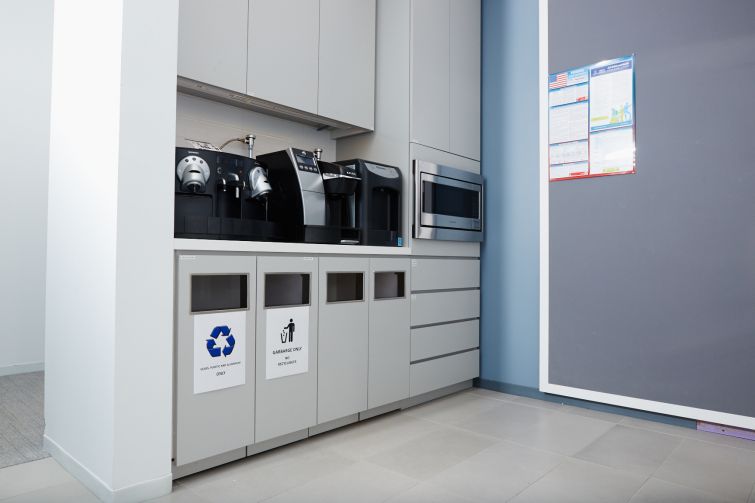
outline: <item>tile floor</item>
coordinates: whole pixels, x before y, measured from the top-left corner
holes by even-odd
[[[370,420],[176,481],[173,494],[153,501],[195,503],[220,502],[378,502],[580,502],[728,502],[755,503],[755,442],[477,389],[472,389],[423,405]],[[49,458],[0,470],[0,502],[93,502],[97,500]]]

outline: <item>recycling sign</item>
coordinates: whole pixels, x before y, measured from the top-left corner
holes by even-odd
[[[228,356],[232,353],[235,346],[235,339],[229,327],[225,325],[221,326],[216,326],[212,331],[210,336],[207,340],[207,350],[212,357]]]
[[[245,384],[245,353],[246,311],[232,311],[234,312],[200,314],[194,315],[194,394],[209,392]]]

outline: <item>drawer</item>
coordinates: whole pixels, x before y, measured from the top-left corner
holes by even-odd
[[[414,326],[462,320],[479,317],[480,309],[480,292],[477,288],[472,290],[423,293],[411,294],[411,324]]]
[[[416,361],[479,347],[479,320],[471,320],[462,322],[418,328],[411,331],[411,361]]]
[[[412,397],[475,378],[479,376],[479,349],[411,365],[410,370],[410,393]]]
[[[475,259],[412,259],[411,291],[449,289],[476,288],[480,287],[480,261]]]

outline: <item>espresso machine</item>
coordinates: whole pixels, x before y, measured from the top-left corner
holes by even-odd
[[[337,162],[343,169],[358,173],[361,178],[356,194],[356,226],[360,228],[360,244],[378,246],[403,246],[401,206],[402,190],[402,182],[400,170],[396,167],[360,159],[354,159]]]
[[[280,227],[268,221],[268,198],[272,190],[267,180],[265,167],[252,157],[254,136],[249,134],[246,139],[249,143],[249,157],[222,152],[208,144],[176,148],[176,161],[174,235],[178,238],[245,240],[281,240],[285,238]]]
[[[339,229],[326,224],[326,194],[316,152],[292,148],[287,149],[258,156],[258,160],[267,167],[267,174],[272,190],[268,203],[270,221],[285,229],[287,242],[340,243],[341,237]]]

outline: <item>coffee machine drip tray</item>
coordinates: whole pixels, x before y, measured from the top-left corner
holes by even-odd
[[[290,233],[280,224],[258,220],[245,220],[233,218],[225,218],[187,215],[183,216],[176,215],[174,236],[178,238],[195,239],[207,239],[253,241],[289,241]]]

